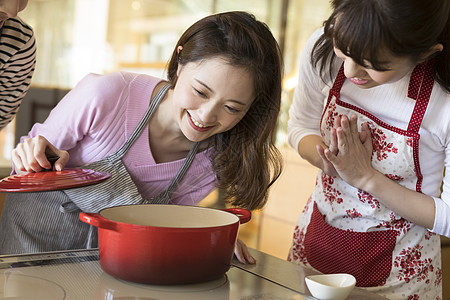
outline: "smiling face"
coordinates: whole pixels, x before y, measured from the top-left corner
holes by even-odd
[[[2,27],[4,23],[7,19],[16,17],[18,13],[19,12],[23,10],[27,6],[28,2],[28,0],[0,0],[0,28]]]
[[[192,62],[182,66],[179,64],[177,72],[178,78],[172,95],[175,117],[184,136],[191,141],[196,142],[205,140],[216,134],[227,131],[234,127],[245,115],[252,103],[255,96],[253,85],[253,79],[250,73],[245,69],[232,66],[225,60],[221,58],[212,58],[198,62]]]
[[[382,66],[385,70],[382,71],[374,69],[369,62],[364,67],[358,64],[350,57],[346,55],[340,50],[338,48],[334,47],[335,54],[344,61],[344,74],[351,82],[364,89],[370,88],[384,84],[396,82],[410,72],[415,65],[408,57],[396,57],[392,55],[383,54],[383,61],[386,63]]]

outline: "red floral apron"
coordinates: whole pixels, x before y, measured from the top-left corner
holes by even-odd
[[[439,236],[402,218],[377,201],[372,195],[351,186],[338,177],[330,177],[320,170],[318,174],[316,186],[298,221],[289,255],[287,260],[309,266],[323,273],[350,273],[356,277],[358,286],[383,295],[392,299],[441,299],[442,290],[441,281],[440,240]],[[432,61],[418,66],[412,72],[408,90],[408,97],[415,100],[415,106],[407,130],[401,129],[385,123],[369,113],[340,99],[340,92],[345,80],[344,70],[342,66],[330,92],[321,122],[321,132],[326,144],[330,143],[330,130],[333,126],[335,116],[350,115],[358,115],[358,126],[367,121],[372,132],[373,146],[372,165],[376,169],[405,187],[421,193],[422,177],[418,156],[419,131],[428,103],[434,81],[432,74]]]

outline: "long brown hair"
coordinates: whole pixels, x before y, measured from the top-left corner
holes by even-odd
[[[327,62],[332,62],[335,57],[333,50],[333,39],[336,47],[360,65],[364,65],[368,60],[376,70],[383,71],[383,62],[380,57],[380,49],[386,49],[396,56],[408,57],[415,61],[420,61],[424,54],[428,52],[431,47],[439,43],[443,45],[444,49],[434,55],[436,60],[435,67],[435,79],[446,91],[450,92],[450,25],[450,0],[445,0],[332,0],[333,12],[325,23],[324,33],[316,43],[312,51],[312,61],[314,65],[320,64],[320,72],[323,76],[326,71],[332,72],[331,68],[333,64],[329,63],[330,69],[326,70]]]
[[[281,99],[281,84],[283,69],[281,53],[277,43],[266,24],[256,20],[254,16],[248,13],[235,11],[211,15],[200,20],[187,29],[180,38],[174,50],[168,65],[168,80],[175,86],[177,79],[177,72],[178,64],[182,65],[215,57],[222,57],[231,65],[244,68],[253,75],[253,86],[256,96],[245,116],[235,127],[228,131],[215,135],[213,143],[214,150],[211,158],[214,171],[218,180],[218,187],[226,192],[225,200],[235,206],[245,207],[251,210],[261,208],[265,205],[268,197],[268,189],[280,175],[282,168],[282,160],[279,152],[275,145],[275,135]],[[183,50],[178,54],[177,46],[182,46]]]

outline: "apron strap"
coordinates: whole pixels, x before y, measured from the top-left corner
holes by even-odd
[[[340,91],[346,79],[344,72],[344,63],[342,63],[332,87],[329,94],[329,100],[327,101],[330,101],[331,97],[331,95],[333,95],[337,98],[339,98],[340,94]]]
[[[162,87],[151,101],[143,117],[126,142],[117,152],[103,159],[112,162],[120,160],[127,152],[140,135],[157,109],[160,103],[171,85],[167,84]],[[196,155],[199,145],[197,141],[193,146],[189,152],[182,166],[172,181],[167,190],[148,200],[144,200],[143,203],[169,203],[171,195],[189,168]],[[63,207],[60,209],[70,211],[72,208],[69,203],[65,205],[68,207]]]
[[[430,60],[416,66],[412,72],[408,88],[408,97],[417,100],[407,130],[410,132],[418,133],[429,101],[434,82],[433,72],[434,70],[434,60]],[[339,98],[341,89],[346,79],[344,72],[344,63],[342,63],[328,97],[328,104],[334,94],[335,98]]]
[[[426,110],[429,102],[429,100],[434,83],[433,70],[434,72],[434,60],[430,60],[415,67],[411,75],[408,90],[408,97],[412,99],[417,100],[408,126],[408,131],[418,133]]]
[[[196,142],[191,149],[188,154],[182,166],[172,181],[168,189],[164,191],[158,195],[148,200],[145,200],[144,203],[149,204],[147,203],[156,204],[168,204],[171,198],[173,192],[189,168],[191,164],[194,159],[198,149],[199,143],[200,142]]]
[[[109,156],[108,159],[112,160],[121,159],[131,147],[140,135],[157,109],[160,103],[164,97],[167,91],[171,86],[170,84],[167,84],[162,87],[150,102],[150,104],[145,113],[143,118],[141,120],[128,139],[124,145],[115,153]]]

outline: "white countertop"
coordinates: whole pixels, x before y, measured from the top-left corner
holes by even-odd
[[[97,249],[91,250],[81,250],[40,253],[29,255],[16,255],[0,256],[0,297],[31,297],[37,299],[55,300],[64,299],[68,300],[110,299],[180,299],[180,295],[185,299],[221,299],[225,300],[236,299],[272,299],[294,300],[315,299],[310,295],[304,280],[305,276],[316,273],[297,265],[259,251],[254,249],[249,249],[258,262],[254,265],[245,265],[234,260],[230,269],[225,276],[214,281],[190,285],[166,286],[136,284],[114,278],[102,271],[99,262]],[[384,298],[355,287],[347,299],[380,300]]]
[[[250,252],[256,258],[257,263],[253,265],[247,265],[239,263],[236,259],[233,261],[233,265],[246,270],[257,275],[259,275],[292,290],[300,292],[307,295],[311,295],[306,285],[304,278],[309,275],[320,274],[312,270],[308,269],[301,266],[264,253],[254,249],[250,248]],[[364,299],[367,300],[381,300],[387,298],[371,293],[370,293],[363,289],[355,287],[347,299],[348,300]]]

